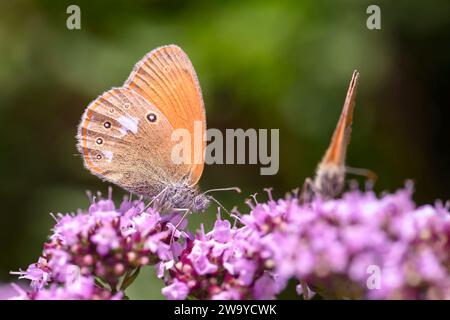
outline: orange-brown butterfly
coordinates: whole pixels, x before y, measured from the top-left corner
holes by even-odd
[[[344,186],[346,171],[352,170],[355,173],[365,175],[374,180],[375,176],[370,170],[347,168],[345,164],[347,149],[350,139],[352,122],[358,83],[359,79],[359,73],[355,70],[352,76],[342,111],[338,122],[332,137],[330,144],[317,168],[314,181],[307,180],[305,184],[305,189],[302,195],[303,200],[310,198],[310,192],[306,189],[309,187],[317,195],[323,198],[332,198],[342,192]]]
[[[173,130],[181,128],[186,129],[193,135],[195,121],[202,124],[202,133],[205,134],[206,127],[205,108],[197,76],[192,64],[185,52],[175,44],[157,48],[149,53],[137,63],[122,87],[112,89],[104,93],[92,102],[85,111],[78,129],[78,148],[83,157],[85,166],[94,174],[102,179],[115,184],[133,193],[152,199],[156,198],[166,208],[181,208],[203,212],[209,204],[211,198],[199,192],[197,184],[203,172],[205,144],[203,138],[201,148],[193,148],[192,159],[189,163],[176,164],[172,161],[171,152],[176,142],[171,139]]]

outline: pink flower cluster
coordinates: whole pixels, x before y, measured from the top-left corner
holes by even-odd
[[[20,277],[31,281],[31,290],[27,296],[31,299],[102,299],[121,298],[124,290],[134,280],[142,266],[155,264],[161,260],[173,259],[170,243],[173,227],[171,220],[177,218],[172,215],[161,217],[158,212],[150,208],[145,210],[143,201],[132,201],[124,200],[116,210],[111,197],[93,202],[88,211],[75,214],[58,215],[49,243],[45,243],[43,252],[37,263],[30,265],[27,270],[18,272]]]
[[[279,285],[272,271],[273,267],[271,260],[267,259],[270,253],[265,251],[261,246],[260,234],[256,231],[246,227],[232,228],[230,222],[219,217],[216,221],[213,230],[205,234],[202,229],[193,239],[188,239],[185,247],[182,251],[177,261],[169,271],[169,277],[165,277],[167,286],[161,291],[169,299],[184,299],[188,296],[198,299],[273,299],[279,290]]]
[[[278,200],[256,205],[243,221],[247,225],[261,232],[261,241],[266,250],[271,251],[276,273],[280,279],[295,278],[306,283],[325,298],[388,299],[450,299],[450,211],[439,202],[434,206],[428,205],[417,207],[412,200],[412,185],[407,185],[405,189],[378,198],[373,191],[363,192],[357,190],[346,193],[340,199],[323,201],[319,198],[308,204],[299,205],[296,198]]]
[[[275,201],[268,190],[269,200],[263,203],[250,203],[250,213],[235,218],[234,225],[219,216],[212,230],[207,233],[202,229],[193,235],[175,229],[179,215],[162,216],[152,208],[146,210],[142,201],[123,201],[119,208],[115,208],[111,199],[101,199],[93,203],[87,212],[81,212],[76,215],[59,215],[51,237],[37,263],[30,265],[27,270],[19,273],[20,277],[31,280],[31,292],[21,292],[21,297],[31,299],[122,299],[127,286],[136,278],[139,268],[148,265],[155,265],[159,277],[164,279],[163,294],[169,299],[274,299],[292,279],[300,283],[297,293],[312,297],[311,289],[324,298],[365,299],[450,299],[450,210],[441,203],[417,207],[412,199],[412,184],[403,189],[377,197],[373,191],[351,191],[343,194],[341,198],[332,200],[313,199],[310,203],[300,204],[297,196],[291,195]]]

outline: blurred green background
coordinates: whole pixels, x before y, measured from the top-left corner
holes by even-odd
[[[8,271],[23,268],[37,259],[53,222],[48,212],[69,212],[89,206],[85,190],[106,191],[107,186],[84,169],[75,147],[76,128],[85,107],[101,93],[124,82],[135,63],[147,52],[158,46],[173,43],[180,45],[189,55],[198,73],[206,105],[208,126],[218,128],[280,128],[280,170],[276,176],[259,176],[259,166],[230,165],[206,167],[200,184],[202,188],[240,186],[244,194],[220,193],[216,197],[228,207],[238,206],[246,213],[245,198],[258,191],[260,200],[266,199],[261,188],[272,186],[278,196],[302,184],[305,177],[311,176],[327,145],[339,115],[352,72],[356,67],[361,74],[352,140],[348,156],[349,165],[371,169],[380,176],[374,189],[392,191],[403,185],[405,179],[413,178],[416,183],[415,198],[419,204],[450,198],[449,142],[450,72],[450,2],[445,0],[426,3],[421,1],[154,1],[41,1],[1,0],[0,5],[0,187],[1,206],[0,223],[0,282],[13,281]],[[150,269],[142,274],[129,293],[131,298],[160,298],[161,282],[154,277]],[[71,3],[81,6],[81,30],[68,30],[66,9]],[[381,6],[381,30],[368,30],[366,9],[371,3]],[[209,229],[216,209],[211,208],[210,212],[190,218],[191,229],[203,221]],[[119,199],[126,193],[115,187],[115,196]]]

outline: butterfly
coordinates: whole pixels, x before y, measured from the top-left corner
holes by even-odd
[[[176,142],[171,140],[172,132],[177,129],[185,129],[193,135],[195,122],[202,124],[202,135],[205,135],[206,125],[205,108],[198,79],[192,63],[185,52],[175,44],[156,48],[147,54],[137,63],[123,86],[107,91],[91,102],[84,112],[77,132],[77,147],[82,156],[85,167],[92,173],[103,180],[117,185],[130,192],[148,199],[157,199],[163,208],[183,208],[196,212],[203,212],[210,205],[210,198],[199,191],[197,184],[203,172],[205,143],[203,138],[199,149],[192,147],[192,160],[185,163],[173,163],[171,152]]]
[[[353,74],[350,82],[342,111],[331,140],[330,144],[316,170],[316,175],[314,181],[307,179],[305,183],[301,197],[303,201],[307,201],[312,198],[312,193],[326,199],[333,198],[342,192],[344,186],[346,173],[350,171],[358,174],[365,175],[374,180],[376,175],[369,170],[363,169],[350,168],[346,166],[346,160],[347,148],[350,141],[354,108],[355,108],[355,101],[359,79],[359,73],[356,69]]]

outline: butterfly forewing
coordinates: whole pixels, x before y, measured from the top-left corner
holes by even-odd
[[[164,114],[144,98],[135,92],[125,88],[116,88],[106,92],[93,101],[86,110],[82,118],[78,131],[78,149],[82,153],[85,165],[91,172],[108,181],[115,183],[128,190],[140,194],[156,194],[165,184],[180,180],[189,173],[190,167],[186,165],[177,165],[172,162],[170,151],[173,145],[171,138],[172,126]]]
[[[354,71],[347,93],[343,109],[339,120],[333,135],[329,148],[328,148],[322,161],[322,164],[326,164],[340,166],[345,166],[345,161],[347,146],[350,141],[351,128],[355,104],[355,100],[359,75],[358,71]]]
[[[198,181],[203,171],[205,143],[203,138],[206,128],[205,110],[201,91],[196,74],[191,62],[182,49],[174,45],[169,45],[158,48],[152,51],[137,63],[124,86],[138,93],[152,104],[165,115],[167,119],[174,129],[187,129],[191,134],[191,144],[190,181],[192,185]],[[202,126],[201,137],[194,136],[194,131],[195,121]],[[198,146],[194,146],[197,140]]]

